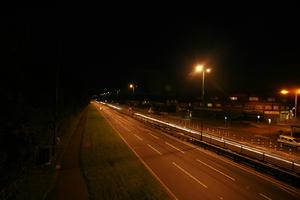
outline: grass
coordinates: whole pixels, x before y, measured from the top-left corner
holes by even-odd
[[[84,175],[87,181],[91,199],[139,199],[170,199],[167,193],[156,179],[150,173],[136,156],[94,107],[90,105],[88,112],[84,139],[82,144],[81,159]]]

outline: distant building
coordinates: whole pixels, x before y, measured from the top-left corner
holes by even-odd
[[[287,102],[284,102],[274,97],[263,97],[252,95],[238,94],[240,95],[232,95],[225,99],[213,98],[207,101],[204,106],[198,101],[193,102],[193,110],[197,112],[205,110],[206,112],[210,112],[216,116],[222,116],[227,115],[233,118],[241,118],[254,119],[261,120],[269,118],[273,121],[281,121],[289,119],[292,117],[290,110],[290,107]]]

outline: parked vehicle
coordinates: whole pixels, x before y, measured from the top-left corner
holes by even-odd
[[[281,144],[279,145],[284,145],[297,148],[300,149],[300,139],[290,136],[284,135],[280,135],[278,139],[276,140]]]

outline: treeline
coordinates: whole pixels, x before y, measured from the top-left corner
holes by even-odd
[[[1,74],[1,88],[0,92],[1,106],[0,133],[0,189],[6,185],[8,181],[13,179],[19,175],[25,162],[30,162],[34,163],[33,155],[36,153],[37,147],[52,145],[54,128],[59,128],[59,124],[66,118],[80,111],[89,101],[83,73],[77,71],[66,65],[59,65],[18,65],[8,66]]]

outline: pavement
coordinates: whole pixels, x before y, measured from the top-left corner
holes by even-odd
[[[79,159],[80,153],[81,143],[84,132],[86,117],[86,112],[83,113],[75,131],[72,136],[63,156],[61,163],[57,165],[57,170],[56,177],[55,181],[50,190],[45,200],[52,200],[56,199],[61,200],[88,200],[89,196],[87,186],[82,173],[80,163],[80,157]]]

